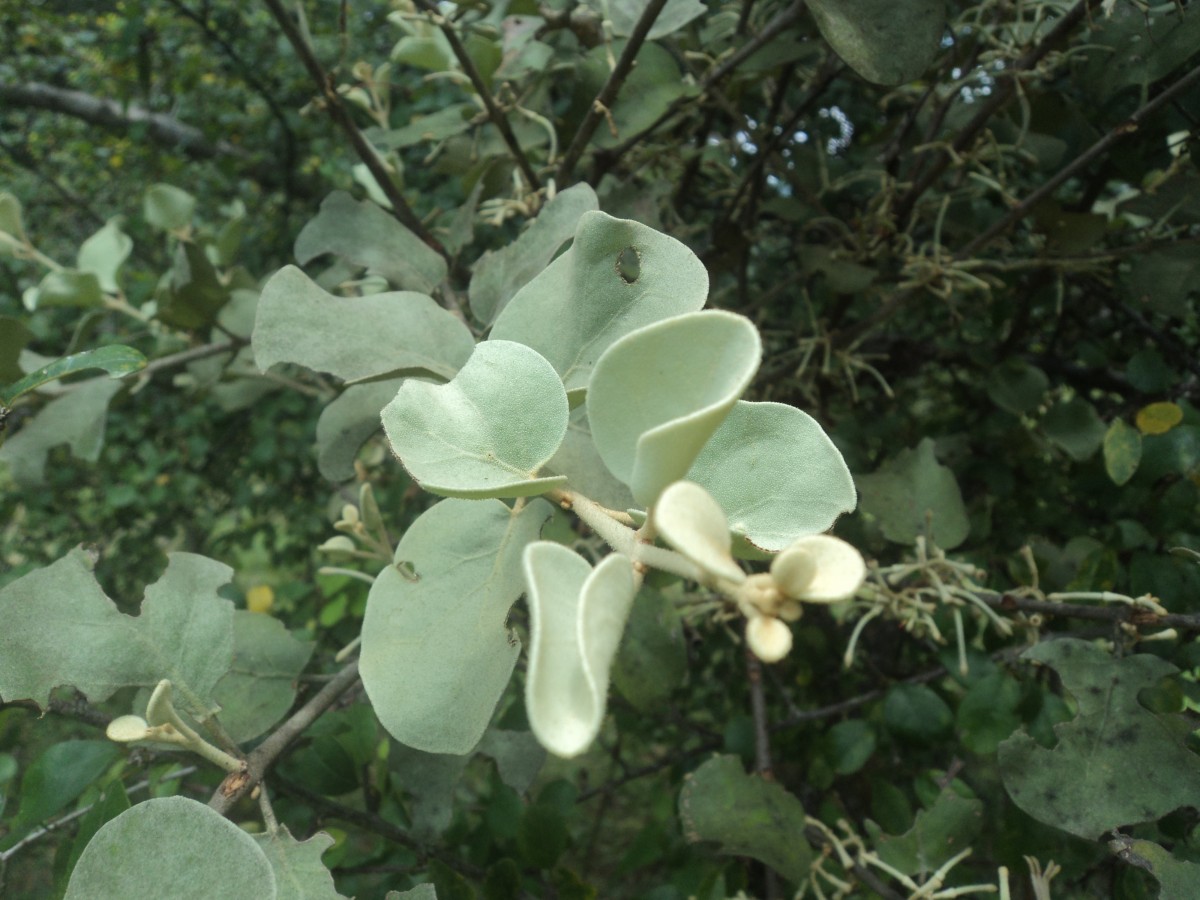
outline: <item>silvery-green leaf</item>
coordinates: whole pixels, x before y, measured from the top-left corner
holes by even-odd
[[[195,209],[196,201],[192,195],[181,189],[167,184],[160,183],[149,186],[143,197],[143,214],[148,223],[156,229],[169,231],[182,229],[190,224]]]
[[[597,362],[588,389],[588,414],[595,446],[608,468],[629,487],[640,504],[650,506],[665,486],[684,477],[709,438],[714,434],[754,375],[761,357],[761,342],[756,328],[747,318],[728,312],[712,310],[685,314],[641,328],[615,342]]]
[[[531,630],[531,644],[526,685],[526,711],[534,734],[549,751],[563,757],[573,757],[587,750],[598,734],[605,711],[610,671],[635,594],[631,561],[621,554],[611,554],[593,569],[582,557],[558,543],[539,541],[526,546],[523,562],[528,588]]]
[[[256,363],[264,371],[280,361],[294,363],[347,380],[357,380],[405,369],[421,369],[449,379],[471,354],[475,341],[464,323],[424,294],[406,291],[349,298],[337,297],[326,292],[295,266],[286,266],[263,286],[252,340]]]
[[[68,883],[65,900],[209,900],[218,896],[224,900],[273,900],[279,896],[271,864],[252,836],[206,805],[184,796],[151,799],[132,807],[101,826],[82,853]]]
[[[608,470],[596,449],[587,419],[586,406],[580,406],[571,410],[567,431],[556,453],[547,463],[546,467],[549,472],[567,477],[571,489],[610,509],[623,510],[637,505],[627,485],[618,479]]]
[[[253,835],[254,840],[267,859],[274,873],[278,900],[345,900],[344,896],[337,892],[331,872],[321,861],[321,855],[334,844],[334,840],[328,833],[318,832],[305,841],[297,841],[285,826],[280,826],[276,831]]]
[[[469,304],[474,315],[485,324],[491,324],[516,292],[529,282],[549,264],[561,246],[575,234],[578,221],[584,213],[598,209],[598,200],[590,185],[580,183],[561,192],[546,204],[526,230],[512,243],[499,250],[486,253],[475,263],[469,287]]]
[[[537,472],[556,453],[566,431],[569,412],[565,390],[553,368],[537,352],[524,345],[506,341],[482,342],[452,381],[441,386],[408,379],[382,413],[383,427],[394,450],[410,474],[428,491],[447,496],[472,497],[514,497],[538,494],[567,482],[562,476],[538,477]]]
[[[382,570],[371,588],[362,630],[361,676],[380,722],[398,741],[431,753],[469,753],[482,736],[519,653],[519,641],[504,625],[508,610],[524,589],[520,561],[525,545],[536,539],[552,508],[542,500],[533,500],[517,513],[498,500],[476,501],[453,499],[441,501],[421,515],[400,540],[395,557],[415,572],[415,579],[393,565]]]
[[[131,252],[133,244],[132,239],[120,230],[117,219],[110,219],[101,229],[85,240],[78,251],[76,267],[82,271],[94,273],[102,290],[115,294],[119,289],[116,279],[116,274]]]
[[[654,505],[652,518],[655,528],[664,541],[708,573],[735,581],[744,580],[744,574],[731,555],[732,539],[725,514],[714,498],[702,486],[690,481],[678,481],[667,487]]]
[[[617,219],[597,211],[582,214],[571,247],[515,295],[497,319],[490,338],[521,342],[535,349],[553,365],[571,394],[581,394],[599,356],[619,337],[661,319],[700,309],[707,298],[708,276],[698,258],[682,243],[637,222]]]
[[[303,265],[324,254],[331,253],[380,275],[399,288],[429,293],[446,278],[447,268],[445,260],[393,217],[371,201],[357,201],[345,191],[334,191],[323,202],[318,215],[306,225],[296,240],[294,250],[297,261]]]
[[[877,518],[887,539],[900,543],[911,543],[931,529],[934,543],[944,549],[952,549],[965,541],[970,529],[970,523],[960,490],[952,470],[936,461],[933,439],[926,438],[914,449],[904,449],[888,460],[875,472],[859,477],[863,511]]]
[[[316,438],[318,453],[318,467],[323,477],[334,482],[345,481],[354,476],[354,461],[360,448],[369,437],[381,429],[381,411],[394,398],[401,383],[401,377],[350,385],[322,411],[317,423]]]
[[[724,509],[734,533],[760,549],[772,552],[782,550],[798,537],[827,530],[841,513],[855,509],[857,498],[853,479],[839,451],[816,421],[799,409],[779,403],[739,401],[695,460],[686,477],[706,488]]]

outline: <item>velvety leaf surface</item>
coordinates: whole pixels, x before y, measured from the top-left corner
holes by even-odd
[[[334,482],[346,481],[354,476],[354,460],[363,444],[370,436],[382,428],[381,411],[395,396],[403,379],[395,378],[351,385],[325,407],[318,420],[316,431],[319,469],[323,477]]]
[[[296,239],[294,252],[301,266],[324,254],[333,254],[382,276],[396,287],[428,294],[445,279],[447,272],[445,260],[387,212],[369,200],[357,201],[345,191],[335,191],[324,200],[317,216],[307,224]]]
[[[406,291],[347,298],[330,295],[293,265],[278,271],[262,289],[252,341],[256,362],[263,371],[280,362],[291,362],[347,380],[356,380],[405,369],[420,369],[448,380],[465,363],[475,345],[470,332],[461,321],[424,294]]]
[[[51,565],[24,576],[0,591],[0,696],[7,700],[30,698],[45,708],[52,688],[72,684],[94,702],[106,699],[121,686],[155,686],[162,678],[169,678],[195,714],[213,706],[213,687],[229,667],[233,651],[232,602],[219,597],[216,591],[229,581],[231,570],[223,564],[189,553],[172,553],[164,576],[147,589],[140,617],[122,615],[92,576],[92,559],[78,548]]]
[[[561,476],[537,477],[537,472],[556,452],[566,431],[569,414],[567,395],[557,374],[545,359],[525,345],[506,341],[482,342],[452,381],[441,386],[413,380],[406,381],[382,413],[383,426],[394,451],[410,474],[429,492],[448,496],[471,497],[514,497],[538,494],[566,482]]]
[[[927,528],[926,516],[930,514],[934,542],[944,549],[952,549],[966,539],[969,529],[969,522],[959,487],[952,471],[936,460],[933,439],[924,438],[916,449],[903,449],[874,473],[857,477],[863,511],[878,518],[885,537],[899,543],[913,543],[918,535],[925,535]]]
[[[440,502],[422,514],[401,539],[395,558],[415,569],[416,580],[408,580],[395,565],[382,570],[371,589],[362,630],[361,672],[364,685],[382,725],[400,742],[429,752],[462,754],[472,750],[482,735],[519,654],[519,641],[504,625],[509,608],[524,589],[520,563],[524,546],[535,539],[552,508],[542,500],[531,501],[516,515],[499,500],[475,501],[453,499]]]
[[[550,361],[571,393],[583,392],[598,358],[616,339],[638,328],[664,318],[700,309],[707,298],[708,276],[698,258],[682,243],[640,223],[614,218],[600,212],[586,212],[579,219],[572,246],[512,298],[495,323],[490,338],[525,343]]]
[[[886,85],[897,85],[920,77],[938,52],[946,23],[944,1],[940,0],[809,0],[807,5],[824,37],[837,54],[853,69],[869,81]]]
[[[284,825],[273,833],[260,833],[252,837],[267,859],[274,873],[277,900],[346,900],[336,889],[331,872],[321,862],[321,855],[334,844],[334,839],[328,834],[321,832],[302,842],[295,839]]]
[[[858,500],[853,479],[841,455],[821,426],[805,412],[780,403],[738,401],[696,458],[686,477],[706,488],[724,509],[734,534],[745,538],[754,546],[770,552],[782,550],[799,537],[828,530],[840,514],[854,510]]]
[[[283,717],[295,701],[298,677],[310,660],[315,644],[296,639],[279,620],[265,614],[236,609],[233,614],[233,658],[229,668],[215,685],[214,698],[221,707],[220,724],[235,742],[241,743],[259,736]]]
[[[178,796],[141,802],[102,826],[82,854],[68,884],[66,900],[210,900],[216,896],[230,900],[272,900],[278,896],[273,867],[252,836],[215,811],[197,801]]]
[[[963,798],[950,788],[942,791],[929,809],[919,811],[911,828],[901,836],[886,835],[873,823],[868,823],[868,832],[882,859],[897,870],[909,876],[928,876],[969,845],[980,832],[983,825],[984,805],[980,800]]]
[[[1150,712],[1138,702],[1138,693],[1178,670],[1156,656],[1140,653],[1118,659],[1090,643],[1073,638],[1040,643],[1022,655],[1024,659],[1045,664],[1055,670],[1079,707],[1076,717],[1053,728],[1059,742],[1051,749],[1042,748],[1028,733],[1017,733],[998,747],[1004,785],[1017,805],[1038,820],[1087,839],[1097,839],[1106,831],[1122,826],[1157,819],[1184,805],[1200,806],[1200,758],[1185,747],[1183,731],[1170,727],[1166,718]]]
[[[703,447],[722,423],[757,370],[762,350],[757,331],[747,318],[716,310],[685,314],[641,328],[615,342],[598,361],[588,386],[588,412],[593,438],[599,454],[612,473],[629,485],[637,502],[649,506],[667,485],[684,477]]]
[[[598,209],[598,200],[590,185],[580,183],[560,192],[542,209],[529,227],[512,243],[499,250],[486,253],[475,263],[468,293],[471,310],[484,325],[492,323],[517,291],[539,274],[551,261],[563,243],[574,236],[579,219],[584,213]]]
[[[547,462],[546,467],[549,472],[566,476],[571,489],[610,509],[625,510],[637,505],[628,486],[613,475],[605,465],[595,446],[588,421],[586,406],[579,406],[571,410],[567,431],[555,455]]]
[[[526,684],[526,709],[532,731],[549,751],[565,758],[584,753],[598,734],[605,712],[610,671],[635,593],[632,565],[627,557],[613,553],[593,568],[580,555],[560,544],[541,540],[526,547],[523,560],[530,614],[531,643]]]
[[[777,784],[744,772],[741,760],[735,756],[717,756],[706,762],[686,777],[679,801],[680,815],[685,836],[690,841],[713,841],[720,844],[720,852],[730,855],[748,856],[766,863],[790,881],[797,883],[805,879],[814,860],[814,853],[803,837],[805,826],[805,813],[799,799]]]

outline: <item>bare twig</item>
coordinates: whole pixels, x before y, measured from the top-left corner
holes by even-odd
[[[484,105],[490,119],[499,131],[531,189],[536,191],[541,187],[541,183],[528,158],[512,130],[509,122],[503,111],[499,109],[467,50],[452,25],[443,18],[430,0],[414,0],[415,5],[428,14],[446,38],[455,56]]]
[[[324,69],[296,23],[283,7],[281,0],[263,0],[305,66],[317,87],[325,108],[336,123],[343,129],[355,151],[391,204],[393,215],[427,244],[448,260],[449,256],[444,246],[426,227],[410,206],[386,169],[381,159],[356,124],[328,74]]]
[[[650,30],[668,0],[650,0],[629,37],[617,62],[609,77],[593,101],[569,146],[557,172],[557,185],[566,186],[573,170],[586,148],[596,128],[606,116],[634,65],[636,57]]]

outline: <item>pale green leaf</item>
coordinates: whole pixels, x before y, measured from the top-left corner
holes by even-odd
[[[73,354],[38,368],[16,382],[0,390],[0,405],[10,405],[20,396],[61,378],[78,372],[96,369],[104,370],[113,378],[119,378],[140,370],[146,366],[146,357],[135,349],[122,345],[111,345],[104,347]]]
[[[600,457],[592,438],[585,405],[572,409],[565,437],[554,455],[545,465],[549,472],[567,477],[571,489],[608,508],[618,510],[629,509],[637,505],[628,486],[613,475]]]
[[[866,825],[881,858],[892,867],[906,875],[917,876],[923,880],[968,846],[981,831],[984,820],[984,807],[982,801],[961,797],[951,789],[944,789],[929,809],[919,811],[911,828],[902,835],[894,836],[884,834],[872,821]]]
[[[478,744],[478,751],[492,758],[502,781],[519,794],[526,793],[546,760],[546,752],[533,734],[527,731],[513,731],[490,728]]]
[[[212,900],[271,900],[279,896],[271,864],[252,836],[206,805],[184,796],[154,799],[135,805],[102,826],[82,853],[68,883],[65,900]]]
[[[424,752],[397,742],[389,748],[388,763],[392,783],[403,790],[405,797],[405,808],[412,833],[417,840],[431,842],[438,840],[452,823],[455,804],[455,793],[471,756]]]
[[[684,480],[673,483],[663,491],[653,509],[653,524],[664,541],[677,551],[708,573],[737,582],[744,580],[745,574],[733,559],[731,551],[732,538],[726,516],[718,503],[704,488],[694,482]]]
[[[115,277],[121,266],[131,253],[133,244],[132,239],[121,231],[117,219],[110,219],[102,228],[84,241],[78,252],[76,267],[80,270],[94,274],[103,290],[110,293],[116,293],[120,289]]]
[[[588,414],[597,451],[613,474],[629,485],[637,502],[649,507],[668,484],[683,478],[753,377],[761,357],[761,342],[756,328],[748,319],[728,312],[711,310],[686,314],[644,327],[614,342],[597,363],[588,387]]]
[[[966,539],[970,525],[959,487],[952,471],[936,461],[933,439],[926,438],[914,449],[905,449],[883,464],[875,473],[859,476],[858,483],[862,496],[862,510],[879,520],[884,536],[889,540],[901,543],[912,543],[931,528],[934,543],[944,549],[953,549]]]
[[[857,500],[854,482],[840,452],[815,420],[797,408],[778,403],[738,401],[697,457],[686,477],[706,488],[724,509],[733,532],[763,551],[781,551],[799,537],[828,530],[840,514],[854,510]]]
[[[1078,711],[1075,719],[1054,726],[1057,743],[1051,750],[1042,747],[1028,734],[1021,731],[999,745],[998,756],[1004,785],[1015,804],[1039,821],[1090,840],[1118,827],[1156,820],[1182,806],[1200,806],[1200,758],[1186,747],[1187,728],[1175,728],[1169,717],[1153,714],[1138,701],[1139,692],[1178,672],[1173,665],[1158,657],[1141,652],[1118,659],[1088,641],[1067,638],[1041,643],[1026,651],[1022,658],[1049,666],[1060,675],[1064,689],[1074,698]]]
[[[344,900],[344,896],[337,892],[331,872],[321,862],[321,855],[334,844],[334,838],[323,832],[319,832],[303,842],[296,840],[284,825],[274,832],[254,835],[253,839],[268,861],[274,873],[278,900]]]
[[[324,254],[332,254],[380,275],[396,287],[428,294],[446,278],[447,266],[443,258],[388,213],[370,201],[357,201],[347,192],[335,191],[323,201],[318,215],[306,225],[297,238],[294,249],[297,261],[303,265]]]
[[[9,466],[13,479],[19,486],[30,488],[43,484],[47,453],[51,448],[65,443],[69,445],[74,456],[85,461],[96,461],[103,445],[108,403],[122,387],[119,381],[101,378],[82,382],[49,403],[0,446],[0,461]]]
[[[469,287],[469,302],[473,314],[485,324],[491,324],[515,293],[529,282],[549,264],[563,244],[575,234],[580,217],[586,212],[599,209],[595,191],[584,182],[559,193],[544,207],[527,229],[512,243],[497,251],[485,253],[475,264]]]
[[[153,227],[160,230],[171,231],[183,229],[190,224],[195,209],[196,201],[192,195],[183,190],[167,184],[158,183],[150,186],[146,191],[143,198],[143,210],[146,221]]]
[[[1103,454],[1106,471],[1113,483],[1120,486],[1126,484],[1132,477],[1140,463],[1142,448],[1142,434],[1136,429],[1119,418],[1113,420],[1105,435],[1103,443]]]
[[[708,294],[708,276],[698,258],[682,243],[636,222],[612,218],[601,212],[586,212],[580,217],[572,246],[516,294],[501,313],[492,330],[490,338],[521,342],[535,349],[553,365],[571,394],[581,394],[600,355],[617,339],[642,326],[701,308]]]
[[[265,614],[236,609],[233,615],[233,656],[230,666],[217,683],[214,690],[215,702],[221,707],[220,722],[225,730],[236,743],[243,743],[261,735],[288,712],[296,698],[297,680],[313,653],[314,644],[294,637],[279,620]]]
[[[354,477],[354,461],[360,448],[367,439],[381,429],[381,412],[395,397],[403,379],[394,378],[351,385],[325,407],[318,420],[316,431],[319,469],[323,477],[335,483]]]
[[[653,23],[647,35],[646,40],[657,40],[668,36],[704,14],[706,6],[698,0],[668,0]],[[607,8],[611,16],[613,35],[620,37],[630,36],[648,4],[648,0],[614,0]]]
[[[587,750],[598,734],[605,713],[610,671],[636,591],[630,559],[620,554],[611,554],[594,568],[572,550],[555,542],[538,541],[525,548],[523,564],[528,587],[531,641],[526,687],[526,710],[532,730],[544,747],[560,757],[574,757]]]
[[[330,295],[294,266],[286,266],[265,284],[259,302],[252,342],[257,365],[264,371],[281,362],[291,362],[347,380],[356,380],[408,369],[424,370],[448,380],[470,356],[475,342],[465,324],[424,294],[404,291],[349,298]]]
[[[14,244],[25,244],[28,240],[23,226],[21,202],[12,194],[7,192],[0,192],[0,255],[12,255],[14,248]],[[5,235],[11,236],[12,240],[5,240]]]
[[[685,837],[689,842],[706,841],[718,842],[722,854],[751,857],[767,864],[789,880],[797,884],[805,879],[814,860],[813,851],[804,838],[805,812],[800,801],[778,784],[744,772],[740,758],[733,756],[718,756],[709,760],[687,776],[680,796],[679,809]]]
[[[504,626],[509,609],[524,589],[520,558],[526,544],[535,540],[552,507],[535,499],[516,514],[499,500],[477,501],[453,499],[442,501],[423,513],[401,538],[395,558],[415,570],[415,580],[393,565],[382,570],[371,589],[362,630],[361,674],[366,691],[382,724],[397,741],[433,753],[467,753],[476,745],[509,678],[519,652],[519,640]]]
[[[52,564],[23,576],[0,591],[0,696],[6,700],[31,699],[44,709],[53,687],[73,685],[95,703],[106,699],[122,686],[156,686],[161,679],[170,679],[196,716],[213,707],[213,687],[229,667],[233,652],[232,603],[216,594],[228,581],[232,571],[221,563],[188,553],[172,553],[164,576],[146,589],[141,615],[135,618],[121,613],[96,582],[89,555],[78,548]]]
[[[897,85],[919,78],[926,70],[939,50],[946,23],[944,0],[808,0],[807,6],[823,35],[835,52],[856,72],[869,81],[885,85]]]
[[[553,456],[565,435],[569,413],[566,392],[554,369],[537,352],[524,345],[506,341],[482,342],[452,381],[440,386],[410,379],[402,384],[394,400],[381,412],[384,428],[392,447],[410,474],[429,492],[450,496],[471,497],[516,497],[542,493],[566,482],[562,476],[537,477],[538,470]]]
[[[97,276],[91,272],[64,269],[56,271],[49,272],[33,291],[27,291],[24,296],[25,307],[31,311],[55,307],[72,307],[89,308],[103,306],[104,296]]]

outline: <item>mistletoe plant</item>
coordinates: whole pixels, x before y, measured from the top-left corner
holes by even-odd
[[[833,537],[816,537],[856,503],[854,485],[840,453],[812,417],[787,405],[741,401],[763,355],[757,328],[744,316],[704,309],[708,285],[706,270],[687,246],[646,226],[599,213],[592,189],[579,185],[553,199],[510,254],[484,258],[470,286],[471,310],[489,331],[478,344],[463,320],[421,292],[383,293],[356,299],[335,299],[296,268],[284,268],[264,286],[252,342],[261,368],[285,361],[344,377],[351,385],[323,416],[324,457],[350,456],[338,442],[362,440],[342,406],[368,410],[386,396],[381,416],[388,443],[410,475],[427,491],[445,497],[414,522],[371,587],[362,632],[361,675],[382,725],[402,743],[428,752],[465,754],[479,743],[518,658],[519,642],[505,621],[519,595],[528,595],[531,640],[526,695],[530,726],[547,749],[566,757],[586,751],[602,725],[610,668],[646,569],[658,568],[711,587],[748,618],[747,643],[765,661],[779,660],[791,646],[786,621],[799,617],[799,600],[839,600],[855,592],[866,571],[858,552]],[[572,512],[615,551],[594,566],[575,550],[538,537],[556,507]],[[345,195],[335,195],[297,245],[301,258],[346,247],[335,221],[364,214]],[[568,237],[571,246],[518,290],[497,272],[517,258],[552,258]],[[437,279],[437,256],[410,242],[400,283]],[[770,573],[747,576],[736,559],[776,555]],[[343,553],[355,546],[342,537],[327,548]]]

